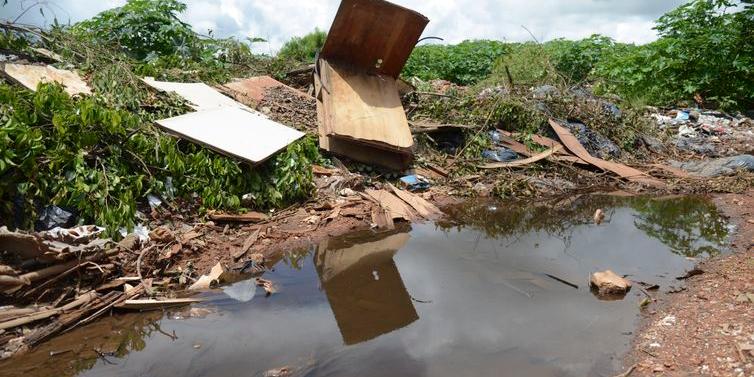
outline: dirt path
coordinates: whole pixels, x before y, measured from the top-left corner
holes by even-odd
[[[627,358],[626,365],[637,367],[630,376],[649,376],[653,375],[674,376],[706,375],[713,376],[754,376],[754,351],[747,350],[754,342],[754,189],[743,195],[728,194],[715,196],[714,200],[736,228],[731,245],[734,253],[704,262],[698,266],[704,273],[690,278],[687,282],[687,289],[679,293],[669,295],[659,301],[656,308],[647,308],[642,327],[635,340],[633,350]]]

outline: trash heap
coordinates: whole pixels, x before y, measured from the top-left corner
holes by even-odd
[[[727,157],[754,152],[754,121],[742,115],[732,116],[720,112],[683,109],[678,109],[665,112],[655,112],[652,116],[661,130],[672,133],[675,147],[682,151],[713,158],[720,157]]]

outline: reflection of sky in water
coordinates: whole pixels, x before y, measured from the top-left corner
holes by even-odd
[[[343,321],[353,321],[346,316],[337,321],[312,258],[305,258],[301,270],[294,270],[281,263],[264,277],[279,285],[281,292],[266,299],[260,292],[246,304],[222,294],[211,296],[210,302],[223,310],[207,318],[182,321],[163,319],[162,330],[177,332],[178,341],[152,334],[144,351],[130,353],[115,366],[102,364],[83,375],[162,376],[255,376],[273,368],[288,366],[310,376],[381,376],[388,375],[437,376],[493,375],[568,376],[609,375],[631,340],[621,333],[633,331],[641,295],[636,288],[624,301],[604,302],[593,297],[586,286],[590,272],[609,268],[634,279],[661,284],[666,290],[675,277],[694,264],[635,227],[636,211],[618,207],[604,226],[582,225],[572,228],[569,243],[543,232],[523,234],[517,238],[489,239],[475,229],[441,232],[432,224],[415,225],[407,244],[393,258],[400,275],[380,271],[378,284],[392,284],[386,295],[396,295],[391,302],[404,306],[406,299],[396,286],[404,285],[419,320],[406,319],[407,326],[352,346],[344,346]],[[352,269],[347,282],[338,282],[341,293],[362,285],[349,286],[348,281],[375,279],[371,268]],[[381,300],[354,293],[354,299],[365,306]],[[545,276],[545,272],[579,285],[577,290]],[[236,298],[249,294],[250,288],[234,292]]]

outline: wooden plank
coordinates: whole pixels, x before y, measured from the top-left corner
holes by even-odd
[[[511,168],[522,167],[551,157],[555,153],[562,147],[557,146],[553,148],[546,151],[533,156],[526,159],[516,160],[509,162],[491,163],[478,166],[483,169],[488,169]]]
[[[270,218],[265,214],[257,212],[249,212],[241,214],[225,214],[213,212],[209,214],[209,218],[214,221],[225,222],[255,223],[267,220]]]
[[[357,140],[408,153],[413,145],[413,139],[394,79],[386,76],[366,75],[342,66],[336,66],[323,60],[320,65],[323,86],[327,89],[322,92],[324,109],[326,116],[323,135]]]
[[[201,111],[158,121],[156,123],[166,130],[183,138],[212,149],[222,154],[240,159],[256,164],[265,160],[304,135],[303,133],[268,119],[260,114],[247,111],[237,107],[223,107],[218,109]]]
[[[419,196],[405,190],[401,190],[390,184],[388,184],[389,188],[401,199],[411,206],[422,217],[429,220],[434,220],[442,217],[443,213],[438,207]]]
[[[202,302],[203,300],[186,298],[180,299],[173,299],[155,300],[151,299],[135,300],[127,300],[119,304],[114,306],[121,309],[138,310],[158,310],[173,307],[189,305],[189,304]]]
[[[429,21],[426,17],[412,10],[381,0],[342,0],[334,21],[329,30],[327,39],[320,55],[324,59],[333,62],[342,62],[365,73],[383,75],[398,78],[407,60]]]
[[[404,219],[411,222],[418,220],[412,209],[404,202],[396,196],[385,190],[378,190],[368,189],[364,192],[378,202],[381,207],[387,210],[393,219]]]
[[[667,186],[664,182],[656,179],[637,169],[632,168],[622,164],[603,160],[592,156],[589,153],[581,144],[576,137],[571,134],[567,129],[560,125],[557,121],[550,119],[549,122],[554,131],[557,133],[563,143],[570,151],[583,160],[603,170],[612,172],[627,180],[659,188],[663,188]]]
[[[36,65],[10,64],[4,64],[2,68],[2,73],[13,81],[23,86],[32,91],[36,91],[38,84],[45,82],[56,82],[62,85],[67,93],[72,96],[81,94],[88,95],[92,94],[91,90],[88,86],[77,73],[71,71],[58,69],[52,66]]]

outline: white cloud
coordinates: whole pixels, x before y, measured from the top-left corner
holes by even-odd
[[[540,41],[563,37],[572,39],[583,38],[595,33],[607,35],[623,42],[645,43],[657,38],[653,29],[653,20],[687,0],[635,0],[631,1],[613,0],[529,0],[525,2],[518,0],[394,0],[399,4],[416,10],[431,18],[424,35],[443,37],[448,43],[456,43],[466,39],[501,39],[511,41],[524,41],[533,39],[525,27]],[[186,0],[189,9],[183,16],[184,20],[193,25],[198,32],[205,33],[210,29],[219,37],[233,36],[243,39],[250,37],[262,37],[270,42],[257,47],[265,52],[274,52],[289,38],[307,33],[315,28],[328,29],[337,10],[339,0]],[[52,8],[60,20],[75,22],[92,16],[105,9],[123,4],[126,0],[49,0],[56,5]],[[22,0],[12,1],[9,5],[0,9],[0,18],[11,19],[20,13]],[[38,12],[32,11],[23,18],[24,22],[41,24],[45,22]]]

